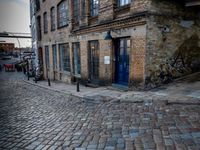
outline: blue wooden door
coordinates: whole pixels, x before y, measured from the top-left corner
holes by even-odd
[[[127,85],[128,85],[129,75],[129,61],[130,45],[130,39],[128,38],[121,38],[123,39],[119,39],[117,49],[116,62],[117,60],[116,73],[116,80],[118,84]]]

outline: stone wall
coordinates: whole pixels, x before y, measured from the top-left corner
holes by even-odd
[[[191,73],[196,71],[200,71],[200,44],[199,40],[200,36],[200,24],[199,20],[192,11],[183,10],[183,6],[176,4],[175,6],[173,2],[159,2],[155,0],[152,6],[151,13],[148,19],[147,24],[147,42],[146,65],[146,86],[149,88],[154,87],[163,83],[169,83],[174,79]]]

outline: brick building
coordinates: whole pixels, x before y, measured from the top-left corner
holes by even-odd
[[[200,25],[199,0],[193,0],[188,1],[180,0],[89,0],[35,0],[36,10],[37,45],[40,52],[43,63],[44,74],[45,78],[49,78],[70,83],[74,81],[75,77],[80,78],[82,83],[86,84],[105,85],[121,85],[130,88],[136,87],[153,86],[167,82],[172,78],[179,77],[194,71],[199,71],[200,45],[199,41],[200,33]]]
[[[0,51],[3,52],[8,53],[12,53],[13,52],[15,48],[15,44],[13,43],[0,43]]]

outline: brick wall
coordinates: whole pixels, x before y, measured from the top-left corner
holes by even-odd
[[[114,5],[112,0],[102,0],[104,1],[100,1],[99,16],[98,20],[100,21],[98,22],[104,22],[109,20],[113,20],[114,16]]]
[[[152,0],[133,0],[133,2],[131,4],[131,14],[138,13],[142,12],[147,11],[149,10],[151,6]]]
[[[101,40],[99,41],[100,47],[100,67],[99,65],[100,71],[100,81],[104,83],[101,84],[108,85],[112,83],[112,68],[111,70],[112,61],[111,63],[112,58],[111,54],[112,50],[112,41],[108,40]],[[104,60],[105,56],[109,56],[110,58],[110,64],[105,64]]]

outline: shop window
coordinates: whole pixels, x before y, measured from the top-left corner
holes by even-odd
[[[80,53],[80,44],[78,43],[73,43],[73,73],[76,75],[80,75],[81,73],[81,68]]]
[[[56,45],[52,45],[52,49],[53,57],[53,69],[55,70],[57,67],[57,50]]]
[[[45,46],[45,59],[46,65],[46,69],[50,68],[49,57],[49,47],[47,46]]]
[[[59,47],[60,61],[60,70],[62,71],[66,71],[70,72],[70,54],[69,45],[67,44],[60,44]]]

